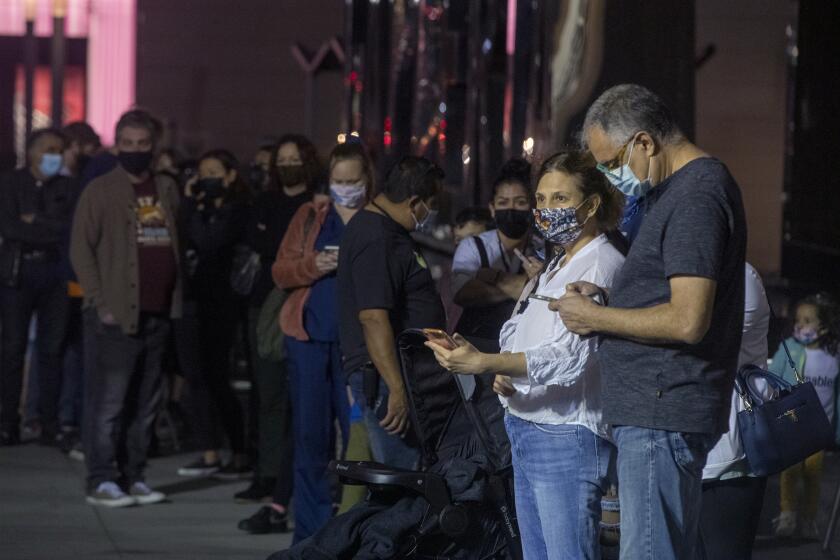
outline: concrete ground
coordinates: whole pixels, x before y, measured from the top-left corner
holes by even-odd
[[[82,483],[84,472],[83,465],[61,455],[58,451],[29,444],[13,448],[0,448],[0,560],[105,560],[136,557],[157,560],[202,560],[215,558],[229,560],[263,560],[272,552],[286,548],[292,539],[290,534],[258,536],[244,534],[236,528],[237,522],[255,512],[258,506],[234,504],[231,495],[245,486],[244,482],[223,482],[210,479],[184,479],[175,474],[177,467],[192,459],[194,455],[176,455],[152,460],[148,474],[148,483],[170,495],[169,503],[122,509],[96,508],[85,504]],[[795,540],[780,541],[771,537],[770,521],[778,512],[778,476],[769,481],[754,560],[820,560],[840,557],[840,533],[835,538],[831,548],[838,553],[823,554],[818,542]],[[825,529],[834,493],[840,480],[840,455],[827,457],[819,522],[821,529]]]
[[[83,485],[84,465],[65,457],[58,450],[31,445],[0,449],[0,560],[106,560],[124,558],[146,558],[152,560],[203,560],[207,559],[242,560],[263,560],[271,553],[289,546],[292,534],[248,535],[236,529],[238,521],[256,512],[259,506],[235,504],[232,495],[246,486],[248,482],[225,482],[208,479],[187,479],[176,475],[176,468],[196,457],[192,455],[178,455],[151,460],[147,481],[152,487],[167,492],[170,502],[155,505],[118,509],[100,508],[87,505],[84,500]]]

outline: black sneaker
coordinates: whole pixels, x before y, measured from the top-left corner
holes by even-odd
[[[271,502],[273,491],[277,480],[273,478],[254,478],[250,486],[245,490],[234,495],[234,500],[239,503],[250,503]]]
[[[21,444],[20,430],[15,426],[8,426],[0,429],[0,446],[6,447],[7,446],[14,446]]]
[[[250,517],[239,522],[238,528],[251,534],[284,533],[288,531],[287,514],[278,512],[273,508],[269,506],[263,506],[257,513]]]
[[[234,462],[230,462],[213,474],[213,477],[222,480],[241,480],[251,478],[253,474],[253,468],[249,465],[237,466]]]
[[[59,433],[58,442],[59,449],[67,456],[76,446],[80,444],[80,438],[78,429],[75,429],[67,427],[62,427]]]
[[[42,446],[48,447],[52,447],[61,448],[62,436],[60,433],[51,430],[43,429],[38,439],[38,444]]]
[[[209,476],[220,471],[221,467],[220,460],[213,463],[206,463],[203,457],[201,457],[193,462],[178,469],[177,473],[179,476],[194,477]]]

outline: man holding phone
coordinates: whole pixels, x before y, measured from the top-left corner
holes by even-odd
[[[445,323],[444,311],[428,267],[409,234],[411,230],[422,229],[432,219],[443,176],[439,168],[424,158],[406,157],[389,172],[382,192],[349,222],[342,239],[338,272],[341,347],[345,360],[344,364],[354,398],[361,406],[375,461],[394,467],[413,468],[418,460],[418,451],[408,445],[403,438],[409,426],[408,405],[397,354],[396,337],[406,328],[443,328]]]

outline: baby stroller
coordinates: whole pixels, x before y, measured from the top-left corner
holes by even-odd
[[[492,390],[493,376],[457,376],[443,370],[423,343],[427,340],[421,331],[412,329],[401,334],[397,340],[413,433],[421,452],[421,470],[402,470],[371,462],[333,461],[329,468],[345,484],[368,485],[368,499],[348,512],[332,519],[320,532],[289,550],[271,556],[269,560],[369,558],[503,560],[521,560],[522,554],[513,500],[513,478],[509,444],[503,423],[504,410]]]

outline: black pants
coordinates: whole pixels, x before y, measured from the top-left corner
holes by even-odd
[[[20,421],[19,411],[25,356],[28,343],[29,324],[33,315],[37,313],[37,361],[39,388],[38,412],[42,426],[49,433],[57,431],[58,406],[61,388],[62,357],[69,312],[69,300],[66,283],[61,280],[57,263],[23,260],[21,266],[19,288],[0,287],[0,308],[2,312],[2,345],[0,363],[0,393],[2,400],[0,423],[5,429],[16,429]]]
[[[86,368],[83,438],[88,475],[88,489],[93,490],[102,482],[123,480],[129,484],[144,480],[145,465],[154,422],[161,401],[162,363],[169,331],[169,320],[160,316],[142,314],[136,335],[126,335],[120,327],[101,324],[95,310],[89,309],[85,311],[85,328],[95,333],[95,366]]]
[[[290,397],[289,376],[286,363],[269,361],[260,357],[257,348],[256,332],[260,309],[252,305],[249,309],[248,334],[254,383],[258,394],[259,412],[259,438],[257,475],[262,478],[277,478],[273,494],[273,502],[287,507],[290,503],[293,487],[293,451],[291,401]]]
[[[698,557],[710,560],[751,560],[752,550],[762,508],[767,478],[740,477],[727,480],[703,483],[701,521],[701,541],[705,555]]]
[[[176,322],[175,330],[177,351],[181,368],[187,382],[189,411],[196,437],[196,445],[203,450],[217,450],[223,446],[222,432],[228,437],[232,451],[237,454],[245,452],[244,416],[241,405],[231,384],[230,366],[237,319],[237,309],[234,302],[208,302],[187,305],[183,318]]]

